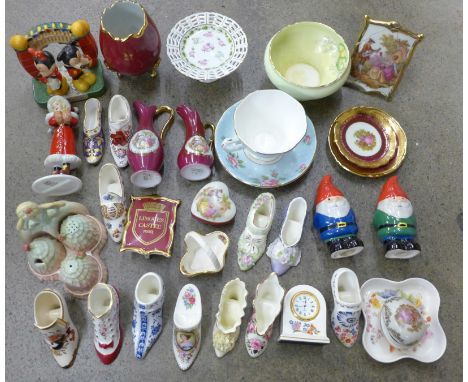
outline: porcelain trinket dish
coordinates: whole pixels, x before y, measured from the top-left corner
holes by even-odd
[[[440,299],[438,291],[429,281],[419,278],[412,278],[398,282],[380,278],[374,278],[365,282],[361,287],[362,306],[365,319],[365,325],[362,338],[362,342],[365,349],[370,356],[379,362],[388,363],[394,362],[404,358],[412,358],[418,361],[426,363],[435,362],[445,353],[447,342],[446,337],[438,318]],[[386,305],[392,317],[381,311]]]
[[[223,232],[219,231],[215,231],[205,235],[201,235],[193,231],[187,233],[184,239],[186,247],[186,250],[180,262],[180,272],[185,276],[190,277],[200,275],[218,273],[224,268],[229,242],[229,237]]]
[[[212,12],[199,12],[186,17],[178,22],[169,33],[167,40],[167,54],[171,62],[178,71],[186,76],[204,83],[209,83],[226,76],[233,72],[243,61],[247,54],[248,47],[246,35],[238,23],[226,16]]]
[[[286,92],[298,100],[303,101],[323,98],[330,95],[338,90],[343,86],[347,79],[351,68],[348,49],[344,40],[338,33],[329,26],[316,22],[299,22],[285,27],[275,34],[267,45],[264,56],[264,64],[266,72],[271,82],[278,88]]]
[[[230,196],[229,190],[225,184],[219,181],[215,181],[207,184],[201,188],[199,192],[196,195],[192,203],[191,210],[192,216],[196,219],[204,223],[217,226],[230,223],[234,219],[236,212],[236,207]]]

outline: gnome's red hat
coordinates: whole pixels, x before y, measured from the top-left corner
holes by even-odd
[[[329,175],[325,175],[322,179],[317,189],[317,191],[315,201],[315,205],[328,198],[328,197],[339,196],[344,196],[344,195],[332,182],[331,176]]]
[[[383,186],[377,202],[379,203],[381,201],[387,198],[392,197],[403,197],[407,199],[409,199],[408,195],[405,192],[399,184],[397,176],[391,176]]]

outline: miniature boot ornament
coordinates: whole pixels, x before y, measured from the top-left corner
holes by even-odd
[[[83,150],[86,161],[90,164],[97,164],[101,159],[103,155],[104,143],[104,137],[101,124],[101,105],[98,99],[94,98],[89,98],[85,104],[85,117],[83,125]]]
[[[173,351],[179,367],[183,370],[187,370],[194,362],[199,352],[201,343],[201,332],[202,304],[199,290],[194,284],[187,284],[181,290],[179,294],[174,312],[173,321],[174,325],[173,330]]]
[[[159,275],[153,272],[148,272],[141,277],[138,282],[135,289],[134,311],[133,313],[132,328],[135,356],[138,359],[143,359],[156,341],[160,334],[162,329],[162,309],[165,293],[163,280]]]
[[[236,207],[230,196],[228,187],[222,182],[216,181],[207,184],[197,193],[192,203],[191,212],[193,217],[203,223],[216,226],[230,223],[234,219],[236,212]]]
[[[105,364],[109,364],[113,362],[118,355],[121,349],[123,337],[123,332],[120,325],[119,308],[119,297],[115,288],[108,284],[102,283],[98,283],[92,289],[88,297],[88,310],[92,318],[94,325],[94,344],[97,356]]]
[[[52,175],[42,177],[33,182],[32,187],[33,191],[39,194],[49,196],[58,196],[67,195],[79,191],[82,186],[81,180],[70,174],[72,170],[78,168],[81,164],[81,159],[77,156],[75,140],[73,129],[79,121],[78,112],[78,108],[72,108],[68,100],[61,96],[55,95],[48,100],[47,107],[49,112],[46,116],[46,122],[50,127],[49,131],[53,131],[52,140],[50,148],[50,152],[44,162],[45,167],[52,170]]]
[[[251,206],[247,219],[246,226],[239,239],[237,253],[239,268],[244,271],[251,269],[264,254],[266,247],[267,236],[271,228],[275,212],[275,197],[270,193],[261,193],[255,200]]]
[[[338,268],[333,274],[331,281],[331,285],[334,302],[334,309],[331,315],[331,326],[336,336],[343,345],[349,348],[354,345],[358,337],[359,327],[359,320],[361,313],[361,298],[359,282],[355,273],[351,270],[347,268]]]
[[[180,105],[175,109],[184,122],[186,129],[185,141],[184,145],[180,151],[178,157],[178,166],[182,177],[188,180],[195,181],[206,179],[211,175],[214,162],[213,151],[212,153],[215,125],[208,123],[203,126],[199,113],[195,110],[185,105]],[[212,129],[211,136],[209,143],[205,140],[205,130]]]
[[[253,304],[253,313],[248,323],[245,338],[245,343],[248,354],[253,358],[260,356],[265,350],[271,337],[273,328],[273,324],[276,318],[280,314],[282,307],[282,302],[284,295],[284,290],[279,283],[278,276],[273,272],[261,283],[257,285],[256,294]]]
[[[112,97],[109,103],[108,112],[109,134],[110,134],[109,141],[112,155],[116,164],[120,168],[125,168],[128,164],[128,144],[132,128],[132,114],[129,103],[125,97],[117,94]]]
[[[173,124],[175,116],[174,110],[168,106],[163,106],[147,105],[140,101],[135,101],[133,104],[138,120],[138,127],[129,144],[128,159],[133,172],[130,179],[135,186],[142,188],[149,188],[156,187],[161,182],[162,177],[160,172],[164,163],[164,151],[163,147],[166,134]],[[163,113],[168,113],[169,117],[158,136],[153,125],[154,119]]]
[[[215,324],[213,330],[213,344],[215,351],[217,357],[222,357],[233,349],[239,336],[241,322],[242,318],[245,314],[244,310],[247,304],[246,299],[248,293],[244,282],[237,278],[228,282],[224,287],[222,291]]]
[[[182,274],[188,277],[192,277],[198,275],[218,273],[224,268],[227,251],[229,244],[229,237],[223,232],[219,231],[215,231],[205,235],[201,235],[196,232],[192,231],[187,233],[184,239],[186,247],[186,251],[180,262],[180,270]]]
[[[327,245],[333,259],[353,256],[361,252],[364,247],[363,242],[357,237],[358,229],[354,212],[344,195],[333,183],[330,175],[325,175],[322,179],[318,187],[315,202],[315,211],[313,225],[319,232],[321,238]]]
[[[110,237],[114,242],[119,243],[122,239],[122,235],[126,219],[126,213],[124,187],[120,173],[117,167],[114,164],[108,163],[101,167],[99,174],[99,192],[101,211],[105,225]]]
[[[301,237],[307,210],[307,204],[304,198],[300,197],[297,197],[290,202],[282,227],[280,235],[275,241],[268,246],[267,255],[271,259],[272,269],[278,276],[280,276],[288,271],[291,266],[296,266],[299,264],[301,257],[301,251],[298,245]]]
[[[44,289],[36,295],[34,302],[34,315],[36,328],[42,332],[56,362],[63,368],[71,367],[75,359],[79,341],[78,332],[69,315],[67,305],[65,300],[59,292],[51,289]]]
[[[386,252],[385,257],[392,259],[409,259],[419,254],[421,249],[419,244],[415,242],[416,228],[416,219],[413,213],[413,207],[407,195],[398,182],[397,176],[392,176],[387,181],[382,188],[379,198],[376,211],[374,215],[373,224],[377,231],[379,240],[386,246]]]

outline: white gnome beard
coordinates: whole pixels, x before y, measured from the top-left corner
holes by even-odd
[[[407,199],[403,197],[391,197],[383,200],[378,203],[377,208],[386,214],[392,216],[396,218],[410,218],[413,214],[413,210],[411,202]]]
[[[345,216],[349,213],[350,205],[346,198],[342,196],[337,196],[333,197],[330,197],[324,200],[317,204],[316,208],[316,212],[323,215],[334,218],[340,218]]]

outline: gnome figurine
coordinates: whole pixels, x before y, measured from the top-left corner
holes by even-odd
[[[373,224],[377,231],[379,240],[386,246],[386,252],[385,257],[395,259],[406,259],[414,257],[420,253],[420,245],[413,240],[416,234],[416,220],[413,214],[413,207],[407,195],[401,187],[396,176],[392,176],[387,181],[383,187],[379,197],[376,211],[374,215]]]
[[[362,241],[357,236],[358,230],[355,215],[343,193],[333,184],[330,175],[325,175],[322,179],[318,187],[315,202],[315,211],[313,225],[319,232],[321,238],[327,245],[333,259],[353,256],[361,252],[364,246]]]

